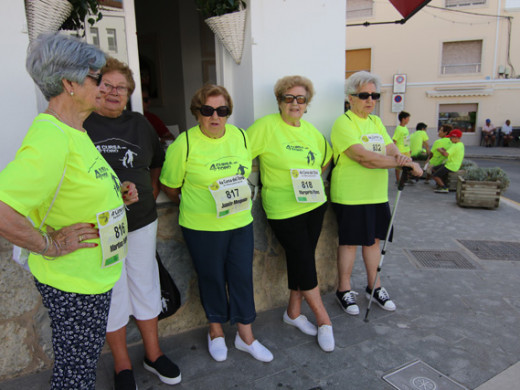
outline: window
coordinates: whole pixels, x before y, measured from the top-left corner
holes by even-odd
[[[448,124],[464,132],[475,132],[476,117],[478,109],[478,103],[471,103],[467,104],[439,104],[439,114],[438,125],[439,127],[444,124]]]
[[[108,50],[117,53],[117,44],[116,33],[116,29],[112,28],[107,28],[106,30],[107,34]]]
[[[347,12],[346,19],[353,19],[367,17],[371,17],[373,12],[373,0],[347,0]]]
[[[99,31],[97,27],[90,27],[91,43],[97,47],[99,48],[100,47],[99,38]]]
[[[345,78],[347,78],[354,73],[361,70],[370,71],[371,69],[371,49],[358,49],[354,50],[346,50],[346,59]]]
[[[443,42],[442,57],[441,74],[447,74],[474,73],[481,73],[482,45],[482,40],[473,40],[471,41]]]
[[[466,7],[471,6],[485,5],[487,1],[485,0],[446,0],[445,4],[446,8]]]

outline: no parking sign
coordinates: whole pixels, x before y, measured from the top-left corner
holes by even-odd
[[[406,91],[406,83],[407,79],[406,74],[396,74],[395,76],[394,74],[393,85],[393,93],[405,93]]]
[[[404,110],[404,94],[393,94],[392,97],[392,112],[400,112]]]

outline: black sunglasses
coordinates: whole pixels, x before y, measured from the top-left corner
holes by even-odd
[[[87,76],[95,80],[96,82],[96,86],[100,86],[102,79],[102,75],[101,73],[91,74],[93,73],[88,73]]]
[[[204,105],[199,108],[199,110],[202,116],[209,117],[213,116],[214,112],[216,111],[218,116],[221,117],[226,117],[230,115],[230,108],[227,106],[222,106],[215,108],[212,107],[207,105]]]
[[[380,93],[372,92],[374,93],[362,92],[361,93],[355,94],[351,94],[351,96],[353,96],[357,97],[362,100],[367,100],[370,96],[372,99],[373,100],[377,100],[380,98],[381,94]]]
[[[300,95],[296,96],[291,94],[287,94],[282,96],[283,102],[287,103],[288,104],[292,103],[295,99],[298,104],[305,104],[307,101],[307,97],[302,95]]]

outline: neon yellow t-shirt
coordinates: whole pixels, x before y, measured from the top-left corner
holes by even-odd
[[[226,124],[225,134],[220,139],[211,139],[203,134],[198,125],[188,130],[188,143],[186,139],[186,132],[181,133],[168,149],[160,177],[161,183],[172,188],[181,188],[181,197],[179,219],[179,225],[193,230],[212,231],[225,231],[242,227],[252,222],[252,215],[250,209],[222,217],[217,219],[217,206],[209,187],[219,179],[242,174],[246,179],[250,174],[252,161],[250,149],[250,143],[245,132],[230,124]],[[249,191],[249,204],[251,204],[251,195]],[[185,161],[188,152],[188,162]]]
[[[437,140],[433,143],[431,150],[432,154],[432,157],[429,162],[431,166],[438,166],[444,163],[446,159],[447,158],[438,151],[439,148],[444,148],[447,152],[449,149],[453,144],[450,139],[445,137]]]
[[[331,137],[334,153],[335,166],[332,172],[331,187],[331,200],[336,203],[348,205],[373,204],[388,202],[388,169],[370,169],[349,158],[344,152],[352,146],[358,144],[373,152],[386,155],[386,146],[393,143],[379,117],[371,114],[365,119],[359,117],[350,110],[337,119],[332,128]]]
[[[411,155],[412,157],[416,156],[422,152],[423,152],[423,144],[424,142],[429,140],[429,138],[427,134],[424,130],[418,130],[416,131],[410,135],[410,149]]]
[[[66,166],[66,173],[57,197],[44,224],[57,230],[76,223],[91,223],[97,225],[96,214],[119,207],[123,204],[120,191],[119,180],[113,170],[97,150],[87,134],[67,126],[48,114],[40,114],[35,119],[14,159],[0,174],[0,199],[21,214],[30,217],[37,229],[48,210]],[[85,294],[99,294],[110,290],[120,277],[122,262],[106,268],[101,268],[102,252],[99,238],[88,241],[98,243],[98,247],[80,249],[51,261],[45,260],[40,255],[30,254],[28,263],[31,271],[38,281],[64,291]]]
[[[305,203],[297,202],[290,173],[290,169],[316,169],[321,173],[321,168],[327,165],[332,156],[332,149],[323,135],[311,124],[304,120],[300,120],[300,127],[291,126],[284,122],[280,114],[271,114],[257,120],[248,128],[247,133],[251,141],[252,157],[259,157],[262,186],[262,201],[263,207],[269,219],[285,219],[306,213],[322,205],[325,202]]]
[[[394,140],[399,150],[402,154],[408,154],[410,151],[410,139],[409,130],[404,126],[400,126],[400,125],[396,127],[392,140]]]
[[[450,147],[448,152],[449,154],[446,161],[445,166],[449,171],[455,172],[459,170],[463,160],[465,151],[464,143],[460,142],[455,143]]]

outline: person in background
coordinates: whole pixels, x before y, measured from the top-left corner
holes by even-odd
[[[192,99],[190,109],[199,124],[182,133],[168,149],[160,178],[163,190],[173,202],[179,204],[179,223],[197,273],[201,302],[209,322],[207,338],[209,352],[213,359],[219,362],[226,360],[228,351],[222,324],[228,321],[237,325],[238,330],[233,343],[237,349],[251,354],[255,359],[265,362],[273,361],[273,354],[253,336],[252,324],[256,318],[252,275],[254,244],[251,204],[251,193],[247,180],[251,172],[251,147],[246,132],[226,122],[232,113],[233,103],[227,90],[221,86],[208,84],[197,90]]]
[[[446,185],[447,175],[451,172],[456,172],[459,170],[463,160],[465,150],[464,145],[461,141],[462,135],[462,131],[458,129],[454,129],[449,133],[449,137],[452,144],[449,149],[441,148],[437,149],[446,159],[445,163],[442,164],[434,169],[432,176],[438,187],[438,188],[434,190],[437,193],[449,193],[449,190]]]
[[[142,91],[143,113],[146,118],[150,123],[160,139],[163,144],[167,144],[169,141],[173,141],[175,139],[174,135],[170,132],[162,120],[158,116],[153,113],[149,111],[151,100],[149,93],[147,89],[143,88]]]
[[[485,124],[482,128],[482,134],[483,132],[486,147],[491,147],[495,145],[496,135],[496,127],[492,124],[490,119],[486,119]]]
[[[116,390],[132,390],[137,388],[126,343],[126,327],[130,316],[134,317],[142,337],[145,353],[143,364],[145,369],[157,375],[162,382],[172,385],[181,382],[181,374],[179,369],[162,351],[159,345],[158,330],[158,316],[161,311],[161,295],[158,266],[155,256],[156,252],[157,215],[155,200],[159,192],[159,177],[164,158],[164,152],[155,132],[144,116],[139,113],[124,110],[135,87],[132,71],[127,65],[114,58],[108,57],[106,65],[102,68],[103,78],[100,87],[101,92],[98,109],[86,119],[84,126],[93,142],[121,180],[128,180],[135,183],[140,195],[139,201],[128,207],[128,253],[120,278],[113,288],[112,297],[107,327],[107,341],[113,354],[115,375],[114,380]]]
[[[430,148],[428,142],[429,138],[426,132],[427,126],[424,122],[419,122],[416,126],[416,131],[410,135],[410,150],[412,159],[416,159],[423,160],[430,154]]]
[[[15,158],[0,174],[0,234],[12,243],[29,251],[28,266],[51,320],[54,363],[50,389],[95,389],[97,361],[104,343],[112,289],[120,275],[127,248],[125,205],[137,201],[139,196],[133,183],[126,182],[121,184],[115,173],[97,150],[83,127],[83,122],[95,108],[102,76],[100,70],[105,63],[105,54],[94,46],[67,35],[56,33],[41,35],[30,44],[25,67],[49,103],[45,111],[37,116],[29,129]]]
[[[286,76],[276,82],[274,92],[280,113],[271,114],[257,120],[247,131],[250,138],[253,158],[258,156],[260,165],[260,176],[262,183],[262,202],[269,224],[285,252],[287,268],[288,287],[290,291],[288,306],[283,316],[283,321],[306,334],[317,337],[318,344],[323,351],[330,352],[334,350],[335,344],[331,321],[321,298],[316,271],[315,253],[327,205],[325,192],[321,175],[328,166],[331,160],[332,152],[329,144],[323,135],[310,123],[302,119],[315,92],[311,80],[301,76]],[[301,306],[304,298],[315,315],[318,328],[301,313]]]
[[[508,147],[510,142],[514,139],[512,133],[513,129],[511,124],[511,120],[507,119],[501,129],[503,140],[503,145],[504,147]]]
[[[388,202],[388,169],[399,167],[410,167],[414,176],[422,176],[422,169],[408,156],[403,154],[392,141],[379,117],[371,114],[380,95],[381,83],[379,77],[368,72],[363,71],[352,74],[347,81],[346,89],[352,108],[336,120],[332,128],[331,136],[335,165],[332,171],[331,188],[331,201],[337,217],[339,243],[337,255],[338,283],[336,298],[342,309],[350,315],[359,315],[359,309],[355,296],[359,294],[352,289],[351,278],[358,246],[362,246],[362,255],[367,274],[366,298],[369,299],[374,288],[374,300],[383,310],[394,311],[396,307],[385,288],[381,286],[380,280],[374,285],[380,258],[380,241],[385,239],[391,218],[390,208]]]
[[[410,157],[410,137],[408,128],[405,126],[409,123],[411,116],[408,112],[402,111],[398,114],[399,124],[396,128],[392,139],[394,143],[398,148],[400,153],[406,156]],[[396,184],[399,182],[401,168],[396,166],[395,170]]]
[[[440,127],[438,131],[438,135],[439,139],[434,142],[431,148],[428,160],[426,162],[425,166],[427,166],[426,171],[426,175],[424,183],[429,185],[429,181],[432,172],[434,168],[441,165],[446,159],[439,151],[438,149],[441,148],[448,150],[452,144],[450,139],[449,134],[453,128],[451,125],[445,124]]]

